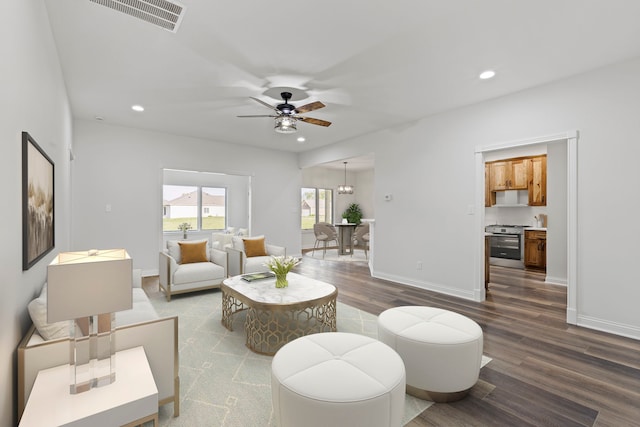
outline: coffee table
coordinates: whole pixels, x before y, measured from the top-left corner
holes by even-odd
[[[245,282],[240,275],[225,279],[221,285],[222,297],[222,324],[231,332],[234,314],[240,311],[247,310],[245,325],[247,347],[258,354],[274,355],[280,347],[292,340],[301,336],[318,332],[336,332],[336,307],[337,289],[333,285],[294,273],[288,273],[287,278],[290,286],[283,288],[275,288],[275,278]]]

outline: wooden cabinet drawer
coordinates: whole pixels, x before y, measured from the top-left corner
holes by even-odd
[[[542,239],[546,240],[546,231],[542,230],[525,230],[525,239]]]

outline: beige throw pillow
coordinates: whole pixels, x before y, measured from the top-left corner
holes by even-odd
[[[249,257],[264,256],[268,255],[266,251],[265,245],[265,241],[264,237],[260,238],[251,238],[243,239],[244,247],[246,256]]]
[[[208,261],[206,248],[207,244],[206,240],[201,242],[190,243],[184,242],[178,242],[181,252],[181,264],[204,262]]]

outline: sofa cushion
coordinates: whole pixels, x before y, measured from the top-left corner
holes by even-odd
[[[174,273],[173,278],[173,285],[182,285],[197,282],[219,280],[225,277],[225,268],[211,262],[202,262],[200,263],[181,264]]]
[[[184,264],[200,262],[208,262],[207,249],[207,241],[192,242],[178,242],[180,248],[181,260],[181,264]]]
[[[267,256],[251,257],[252,258],[247,257],[244,267],[244,273],[263,272],[269,270],[265,265],[272,257],[268,255]]]
[[[243,239],[242,237],[234,236],[232,238],[232,245],[233,249],[240,251],[244,251],[244,244]]]
[[[268,255],[267,254],[265,246],[265,241],[264,237],[259,238],[242,238],[243,242],[246,256],[249,257],[264,256]]]
[[[140,288],[132,288],[132,309],[121,311],[115,313],[115,325],[118,327],[130,325],[160,318],[152,305],[144,290]]]
[[[44,340],[50,340],[69,337],[70,321],[62,321],[49,324],[47,321],[47,284],[45,283],[39,297],[31,301],[28,305],[28,311],[35,327]]]

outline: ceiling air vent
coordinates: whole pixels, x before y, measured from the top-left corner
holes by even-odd
[[[184,14],[184,6],[178,3],[165,0],[88,0],[90,1],[110,8],[145,21],[175,33],[176,32]]]

